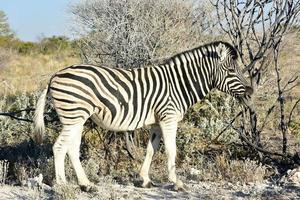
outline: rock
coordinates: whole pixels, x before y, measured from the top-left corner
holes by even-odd
[[[288,173],[289,179],[288,180],[296,184],[300,185],[300,171],[296,170],[293,170],[289,175]]]
[[[280,182],[286,184],[293,184],[300,185],[300,171],[299,167],[296,169],[288,170],[286,173],[286,175],[282,177]]]
[[[46,185],[42,183],[43,179],[43,175],[41,174],[39,174],[39,176],[32,178],[28,178],[27,182],[24,185],[32,189],[34,188],[38,188],[39,189],[43,188],[43,185]]]
[[[193,175],[197,175],[201,174],[201,171],[194,168],[191,168],[190,170],[190,174]]]

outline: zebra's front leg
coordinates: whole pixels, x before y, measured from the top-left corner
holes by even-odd
[[[170,181],[174,184],[174,189],[177,191],[186,191],[186,187],[181,180],[178,179],[176,175],[176,168],[175,164],[176,154],[176,137],[177,127],[177,123],[171,120],[167,122],[162,122],[160,123],[162,131],[162,134],[165,146],[165,149],[168,161],[168,177]]]
[[[157,150],[158,149],[161,138],[161,130],[159,126],[160,125],[153,125],[150,131],[151,135],[147,146],[147,150],[145,159],[140,171],[140,176],[142,177],[143,181],[142,187],[148,188],[154,185],[149,177],[149,171],[152,160],[152,158],[154,154]]]

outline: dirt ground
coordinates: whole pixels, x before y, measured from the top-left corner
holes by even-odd
[[[122,185],[117,183],[102,181],[97,184],[98,191],[89,193],[85,192],[81,192],[77,186],[71,186],[72,189],[64,191],[63,194],[58,195],[54,188],[44,185],[41,190],[36,187],[31,188],[27,187],[13,186],[6,185],[0,186],[0,200],[13,199],[27,200],[34,199],[81,199],[85,200],[90,199],[300,199],[300,184],[294,183],[286,178],[284,180],[275,184],[269,181],[265,181],[262,183],[250,183],[242,185],[225,182],[216,183],[214,182],[192,182],[187,183],[188,188],[188,192],[178,192],[171,190],[172,186],[169,184],[159,185],[153,188],[147,189],[136,187],[132,185]]]

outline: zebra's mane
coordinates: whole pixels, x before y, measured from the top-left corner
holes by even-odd
[[[217,47],[220,43],[224,44],[229,51],[230,55],[231,55],[232,59],[236,60],[238,58],[238,54],[237,51],[230,43],[222,41],[216,41],[214,42],[208,43],[197,47],[189,50],[184,51],[174,55],[169,58],[168,58],[161,60],[157,63],[155,64],[164,64],[183,54],[187,53],[192,52],[195,50],[200,49],[206,49],[206,47],[211,46]],[[215,53],[213,53],[209,56],[217,57],[216,51]]]
[[[211,45],[216,45],[216,46],[220,44],[221,43],[225,45],[227,49],[229,49],[230,54],[235,61],[238,57],[238,53],[235,47],[230,44],[230,43],[222,41],[219,41],[211,43]]]

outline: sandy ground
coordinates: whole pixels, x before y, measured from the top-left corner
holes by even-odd
[[[178,192],[172,191],[171,186],[167,184],[148,189],[139,188],[132,185],[123,185],[115,183],[107,183],[103,182],[98,184],[97,187],[98,191],[90,193],[82,192],[76,186],[71,191],[70,195],[65,194],[65,199],[71,199],[72,197],[76,199],[133,199],[209,199],[300,199],[300,184],[286,183],[275,184],[265,181],[264,183],[254,184],[256,183],[251,183],[243,185],[238,185],[225,182],[220,183],[210,182],[189,182],[187,185],[190,191],[186,192]],[[32,199],[58,199],[52,187],[46,186],[42,189],[14,186],[4,185],[0,187],[0,200],[13,199],[27,200]]]

